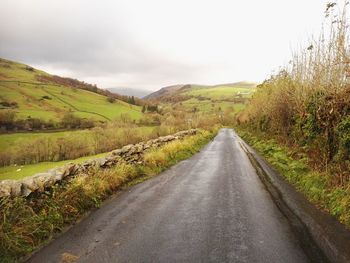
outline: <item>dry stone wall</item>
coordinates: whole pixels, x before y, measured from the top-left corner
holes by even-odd
[[[197,129],[192,129],[190,130],[182,131],[171,135],[160,137],[159,138],[140,143],[127,145],[119,149],[113,151],[105,157],[93,159],[78,164],[70,163],[61,167],[51,169],[43,173],[39,173],[21,180],[4,180],[0,181],[0,197],[13,196],[11,197],[22,196],[27,196],[34,192],[42,192],[56,183],[69,177],[88,171],[97,167],[106,168],[114,166],[120,161],[124,161],[130,164],[143,164],[143,153],[149,149],[159,147],[169,142],[181,139],[187,136],[197,134]]]

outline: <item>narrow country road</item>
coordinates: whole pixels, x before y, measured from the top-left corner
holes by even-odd
[[[207,145],[202,151],[191,158],[178,164],[159,176],[133,187],[120,195],[109,200],[106,204],[33,256],[28,262],[62,262],[62,253],[69,253],[79,257],[76,262],[102,263],[127,262],[281,262],[309,262],[286,219],[275,205],[269,194],[261,182],[247,156],[240,146],[239,139],[231,129],[222,129],[214,140]]]

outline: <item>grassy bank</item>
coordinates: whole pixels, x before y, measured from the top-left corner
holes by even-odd
[[[345,225],[350,226],[350,80],[350,37],[348,13],[350,7],[347,2],[344,6],[340,6],[336,3],[328,3],[325,12],[324,30],[319,36],[311,38],[309,43],[294,52],[289,63],[278,72],[256,87],[256,91],[245,108],[236,115],[237,126],[251,133],[242,133],[243,137],[255,148],[266,157],[268,161],[313,202],[339,219]]]
[[[336,3],[330,3],[326,5],[325,15],[324,30],[317,39],[313,37],[307,45],[295,51],[289,63],[278,72],[258,86],[247,107],[237,115],[237,124],[251,131],[263,133],[284,143],[303,150],[307,155],[309,162],[315,169],[331,173],[332,180],[337,180],[340,186],[350,181],[350,62],[350,37],[348,12],[350,7],[347,2],[344,6],[340,6]]]
[[[136,166],[125,164],[118,164],[114,169],[97,170],[88,174],[78,176],[60,185],[57,185],[48,192],[37,196],[32,196],[28,198],[7,198],[0,200],[0,258],[1,262],[15,262],[35,249],[40,245],[50,240],[53,236],[61,231],[64,227],[72,224],[93,208],[98,208],[103,200],[125,185],[147,179],[157,174],[181,160],[188,158],[203,147],[207,142],[215,136],[216,132],[210,132],[204,131],[199,134],[184,139],[180,141],[174,141],[164,146],[146,153],[144,159],[144,165],[140,166]]]
[[[254,135],[252,133],[238,129],[237,131],[242,138],[246,141],[261,154],[263,155],[268,162],[286,178],[288,182],[295,186],[297,190],[303,193],[310,201],[337,218],[350,229],[350,183],[348,182],[341,184],[333,180],[332,174],[315,170],[310,167],[309,160],[304,153],[302,155],[302,149],[288,147],[262,134]]]

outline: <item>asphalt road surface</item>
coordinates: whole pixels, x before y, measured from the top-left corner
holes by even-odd
[[[222,129],[214,140],[207,145],[202,151],[186,161],[181,162],[159,176],[133,187],[108,201],[104,206],[91,214],[85,219],[45,247],[31,258],[28,262],[62,262],[62,255],[68,253],[78,257],[77,262],[105,263],[122,262],[279,262],[309,262],[287,220],[275,205],[271,197],[259,179],[254,168],[240,146],[238,136],[231,129]]]

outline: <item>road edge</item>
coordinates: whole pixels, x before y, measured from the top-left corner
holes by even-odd
[[[204,144],[200,146],[200,149],[192,154],[188,157],[184,159],[180,159],[176,162],[172,164],[164,170],[152,175],[148,175],[146,176],[142,175],[130,180],[117,189],[109,195],[106,199],[102,201],[101,205],[99,207],[95,207],[86,211],[80,218],[78,218],[76,222],[69,224],[63,227],[61,231],[53,234],[51,238],[44,241],[35,249],[28,254],[18,259],[16,262],[23,263],[27,262],[34,256],[51,243],[58,239],[74,227],[82,222],[87,219],[90,215],[98,210],[102,207],[108,204],[125,192],[129,191],[134,187],[146,181],[151,181],[149,180],[155,179],[162,175],[166,171],[172,168],[182,162],[194,157],[196,155],[203,151],[214,139],[217,135],[218,131],[214,131]],[[1,257],[0,262],[1,263]]]
[[[237,135],[240,141],[240,144],[255,168],[259,177],[267,188],[273,198],[275,203],[290,222],[294,230],[295,229],[303,248],[313,262],[330,262],[345,263],[350,262],[350,231],[335,218],[325,212],[320,210],[316,206],[306,199],[304,195],[299,192],[290,184],[275,170],[270,166],[266,160],[242,139]]]

